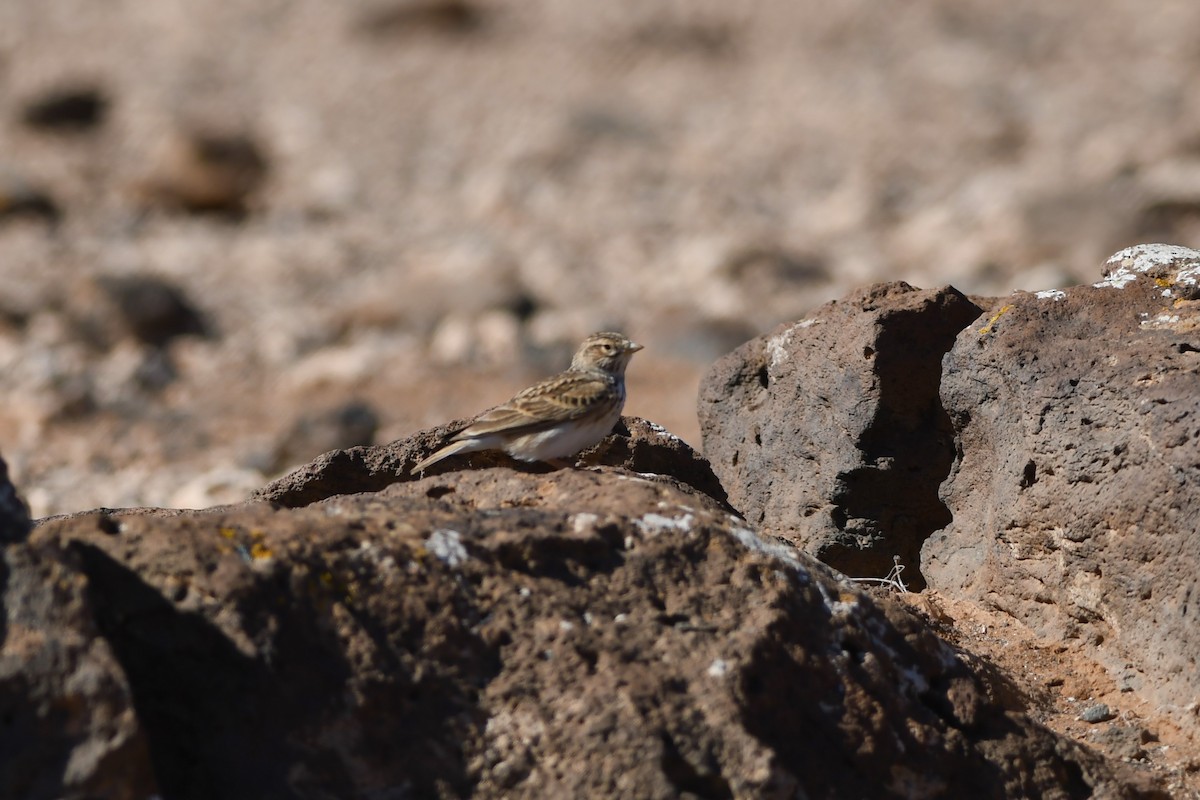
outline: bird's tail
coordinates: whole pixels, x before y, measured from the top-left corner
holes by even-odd
[[[433,464],[457,453],[474,451],[482,449],[477,441],[472,439],[456,441],[438,450],[414,466],[411,471],[412,474],[421,472]]]

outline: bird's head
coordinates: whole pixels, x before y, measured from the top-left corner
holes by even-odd
[[[623,375],[627,365],[633,354],[644,347],[632,341],[620,333],[610,332],[599,332],[591,335],[584,340],[572,359],[571,368],[576,370],[599,369],[617,375]]]

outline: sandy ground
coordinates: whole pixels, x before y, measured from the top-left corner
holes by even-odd
[[[1153,774],[1174,798],[1200,798],[1200,748],[1195,725],[1182,729],[1178,723],[1181,711],[1157,708],[1116,684],[1103,667],[1089,657],[1086,643],[1049,643],[1004,613],[974,603],[958,601],[930,592],[896,595],[928,621],[935,630],[987,676],[993,696],[1028,713],[1040,723],[1112,758]],[[1186,713],[1197,715],[1194,701]]]

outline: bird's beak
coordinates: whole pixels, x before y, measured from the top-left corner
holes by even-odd
[[[626,348],[626,352],[633,353],[644,349],[644,346],[635,342],[629,342]]]

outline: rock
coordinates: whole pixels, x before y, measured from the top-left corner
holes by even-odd
[[[704,451],[729,494],[730,503],[767,534],[783,537],[849,575],[881,578],[891,570],[898,554],[914,587],[922,587],[917,558],[924,538],[951,520],[936,492],[954,457],[949,422],[937,399],[942,355],[952,345],[956,333],[978,315],[980,309],[955,289],[919,290],[902,283],[876,285],[821,307],[809,317],[753,340],[716,362],[701,383],[699,406]]]
[[[372,445],[379,423],[378,415],[369,404],[361,400],[352,400],[333,408],[303,414],[279,440],[269,458],[264,471],[272,472],[288,466],[298,464],[328,451]]]
[[[30,527],[30,520],[28,508],[9,479],[7,463],[0,456],[0,544],[23,541]]]
[[[109,99],[99,87],[83,84],[59,86],[48,90],[26,101],[21,114],[23,122],[28,126],[37,129],[59,132],[77,132],[92,129],[102,124],[109,106]]]
[[[1200,692],[1200,628],[1196,624],[1200,595],[1200,373],[1200,252],[1162,245],[1143,245],[1117,253],[1108,262],[1104,280],[1092,286],[1013,296],[962,332],[944,361],[942,400],[954,426],[957,456],[941,494],[954,519],[924,544],[922,566],[930,585],[946,595],[978,599],[1008,613],[1046,638],[1095,643],[1093,656],[1103,661],[1118,684],[1132,663],[1144,674],[1143,695],[1194,727],[1196,719],[1179,708]]]
[[[1114,725],[1109,725],[1106,730],[1094,732],[1089,738],[1114,757],[1127,760],[1146,759],[1148,754],[1145,745],[1152,742],[1157,741],[1157,737],[1150,731],[1139,726]]]
[[[237,217],[247,212],[268,174],[268,160],[255,138],[248,133],[193,129],[177,131],[168,139],[154,165],[152,174],[135,188],[143,204],[197,213],[214,213]]]
[[[160,348],[176,337],[192,335],[202,337],[211,335],[211,328],[205,316],[193,303],[183,290],[166,279],[146,274],[107,275],[83,281],[70,288],[64,300],[66,312],[82,340],[101,349],[110,349],[119,341],[130,338],[144,345]]]
[[[48,223],[56,223],[60,221],[62,214],[60,207],[48,193],[16,174],[0,169],[0,221],[24,218],[39,218]]]
[[[1083,710],[1079,716],[1079,720],[1094,724],[1114,719],[1116,715],[1106,704],[1097,704],[1088,707]]]
[[[5,756],[0,761],[0,796],[13,798],[92,797],[116,800],[142,800],[158,793],[143,725],[135,708],[139,700],[112,648],[99,627],[104,602],[83,569],[81,551],[58,542],[51,545],[8,544],[0,561],[0,593],[5,611],[0,631],[0,742]],[[76,522],[78,530],[90,529],[102,536],[112,520],[101,514]]]
[[[260,489],[253,497],[288,507],[304,506],[336,495],[378,491],[394,483],[416,480],[419,476],[411,474],[411,468],[433,452],[468,424],[470,420],[458,420],[382,446],[354,448],[329,452]],[[682,441],[657,425],[632,417],[623,417],[611,436],[577,456],[580,461],[589,465],[619,466],[634,472],[652,473],[661,480],[686,486],[723,504],[726,495],[707,462]],[[477,469],[499,466],[538,472],[554,469],[546,464],[520,462],[494,450],[450,457],[431,466],[424,475],[435,475],[464,468]]]
[[[98,635],[79,619],[75,635],[113,654],[127,678],[162,796],[223,798],[404,796],[541,797],[881,797],[1153,796],[1139,777],[988,701],[984,687],[951,650],[890,598],[873,599],[790,548],[770,543],[720,507],[689,492],[613,468],[533,474],[500,468],[449,473],[294,510],[259,503],[201,512],[92,514],[43,523],[29,539],[42,553],[75,553]],[[54,778],[57,763],[39,772]]]
[[[494,12],[468,0],[407,0],[398,3],[393,0],[379,5],[362,15],[357,27],[364,33],[382,38],[430,34],[451,37],[460,37],[478,34],[487,27]]]

